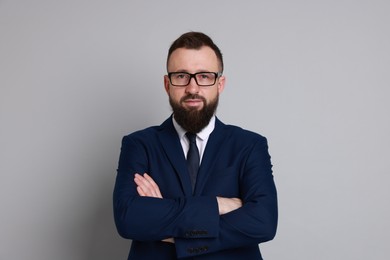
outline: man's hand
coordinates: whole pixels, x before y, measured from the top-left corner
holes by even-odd
[[[136,172],[134,179],[137,186],[137,191],[140,196],[152,197],[157,198],[163,198],[158,186],[150,176],[145,172],[143,176],[137,173]],[[217,197],[218,206],[219,210],[219,214],[222,215],[228,213],[241,207],[243,202],[238,198],[231,198]]]
[[[231,198],[217,197],[218,206],[219,210],[219,215],[222,215],[228,213],[241,207],[242,205],[242,203],[241,199],[237,198]]]
[[[145,172],[143,176],[137,173],[136,172],[134,179],[135,182],[137,186],[137,191],[139,195],[143,197],[147,197],[162,198],[162,196],[158,186],[150,176],[146,173]],[[173,238],[169,238],[162,240],[162,242],[173,243],[175,243]]]
[[[137,186],[137,191],[139,195],[145,197],[143,196],[158,198],[162,198],[162,196],[158,186],[150,176],[146,173],[145,172],[143,176],[137,173],[136,172],[134,179],[135,182]]]

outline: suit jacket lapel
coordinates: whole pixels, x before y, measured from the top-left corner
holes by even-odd
[[[159,139],[165,151],[170,163],[174,169],[180,180],[183,192],[187,196],[192,196],[192,192],[191,183],[187,168],[186,163],[181,144],[176,131],[173,125],[172,120],[172,116],[160,125]]]
[[[206,184],[207,180],[210,175],[210,169],[212,169],[214,163],[217,162],[219,154],[219,149],[223,148],[223,143],[225,139],[226,134],[223,130],[225,125],[217,118],[216,118],[214,131],[210,135],[204,152],[202,160],[197,177],[197,181],[194,194],[201,194],[205,184]]]

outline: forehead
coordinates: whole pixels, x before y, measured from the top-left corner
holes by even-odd
[[[181,71],[195,72],[202,71],[218,71],[218,61],[217,57],[215,53],[209,46],[204,46],[197,50],[193,49],[179,48],[172,52],[169,58],[168,63],[168,72]]]

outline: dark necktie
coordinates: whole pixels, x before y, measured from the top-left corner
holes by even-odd
[[[187,132],[186,135],[189,141],[189,149],[187,155],[187,163],[188,171],[190,176],[192,187],[192,191],[194,192],[195,185],[198,171],[200,158],[198,149],[196,143],[196,134],[194,134]]]

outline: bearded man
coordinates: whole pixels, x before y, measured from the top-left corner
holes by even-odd
[[[128,259],[156,260],[175,259],[235,259],[262,259],[258,244],[273,239],[276,233],[277,223],[277,195],[272,173],[272,167],[266,138],[258,134],[235,126],[223,124],[215,115],[220,95],[224,89],[225,81],[222,53],[209,36],[199,32],[190,32],[182,35],[172,44],[168,52],[167,65],[168,74],[164,76],[164,84],[173,113],[163,124],[132,133],[123,138],[114,193],[114,218],[120,236],[133,240]]]

